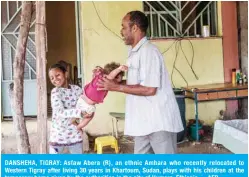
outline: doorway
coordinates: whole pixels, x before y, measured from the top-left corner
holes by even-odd
[[[47,46],[47,72],[50,66],[60,61],[66,62],[69,66],[70,73],[72,83],[75,84],[81,85],[81,72],[81,52],[80,28],[79,21],[80,23],[79,14],[80,11],[79,6],[80,2],[68,1],[46,1],[46,8]],[[1,100],[2,108],[2,113],[4,117],[12,117],[10,102],[8,92],[9,85],[13,80],[13,64],[16,48],[15,48],[20,27],[21,1],[1,1],[1,41],[2,45],[1,49],[2,61],[2,76],[1,80],[2,94]],[[31,27],[28,39],[26,57],[24,79],[24,116],[37,116],[37,95],[36,76],[35,31],[35,13],[32,14]],[[50,82],[48,76],[47,79],[48,107],[48,116],[51,112],[50,101],[50,93],[53,87]]]
[[[81,58],[80,49],[79,20],[79,2],[69,1],[46,1],[46,12],[47,34],[48,47],[47,58],[47,72],[49,67],[54,64],[60,62],[67,64],[67,68],[69,73],[70,81],[71,84],[81,85]],[[50,93],[53,87],[53,86],[50,82],[49,78],[47,77],[48,102],[48,115],[51,115]]]

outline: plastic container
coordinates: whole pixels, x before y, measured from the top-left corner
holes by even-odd
[[[179,109],[180,109],[180,113],[182,122],[184,129],[183,131],[177,133],[177,142],[179,142],[183,141],[186,134],[186,125],[185,110],[185,99],[184,92],[182,90],[178,89],[174,89],[174,91],[178,105]]]
[[[237,69],[236,72],[236,84],[239,84],[240,76],[240,69]]]
[[[236,84],[236,69],[232,69],[232,84]]]
[[[210,29],[208,25],[206,25],[202,27],[202,36],[205,37],[209,37],[210,35]]]
[[[193,140],[197,140],[196,133],[196,124],[192,124],[194,125],[191,125],[190,130],[190,135]],[[201,134],[202,129],[202,125],[200,124],[199,123],[198,128],[199,140],[202,136],[202,132]]]

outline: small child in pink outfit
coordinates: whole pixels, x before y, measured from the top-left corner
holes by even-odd
[[[113,62],[104,66],[104,68],[98,67],[95,69],[94,76],[91,82],[84,86],[84,92],[78,100],[77,103],[76,108],[80,109],[87,114],[92,114],[94,113],[96,109],[95,104],[98,104],[103,102],[108,92],[109,91],[103,90],[98,90],[97,82],[100,79],[105,75],[106,75],[107,79],[114,80],[119,83],[121,82],[124,75],[124,72],[128,70],[127,66],[118,64]],[[91,120],[91,118],[83,118],[83,119],[80,123],[76,123],[76,119],[73,119],[73,124],[77,125],[77,129],[80,130],[86,126]]]

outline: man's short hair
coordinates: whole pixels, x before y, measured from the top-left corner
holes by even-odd
[[[130,22],[131,22],[130,26],[133,26],[135,24],[139,27],[141,31],[146,33],[148,26],[148,20],[144,13],[140,11],[131,11],[126,14],[130,16]]]

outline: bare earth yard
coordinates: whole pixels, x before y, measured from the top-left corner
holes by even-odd
[[[207,154],[223,154],[232,153],[220,145],[219,148],[218,148],[212,145],[212,137],[210,136],[206,136],[201,142],[200,144],[195,144],[194,146],[194,142],[190,141],[187,140],[182,143],[178,143],[178,153],[183,154],[198,154],[202,153]],[[10,133],[5,132],[10,128],[6,127],[7,123],[2,123],[2,131],[1,152],[4,154],[10,154],[17,153],[16,144],[16,140],[14,132]],[[119,139],[120,153],[123,154],[132,154],[134,145],[133,140],[131,137],[123,137]],[[37,138],[37,134],[33,132],[33,133],[29,131],[29,138],[31,146],[31,153],[37,153],[37,142],[39,141]],[[97,153],[93,151],[94,140],[94,137],[89,137],[90,149],[90,151],[84,153]],[[106,147],[105,149],[104,147],[103,153],[114,153],[114,151],[110,148]],[[36,127],[32,126],[33,129],[36,129]],[[4,124],[5,124],[5,128],[3,128]],[[11,126],[13,125],[9,125],[7,126]]]

